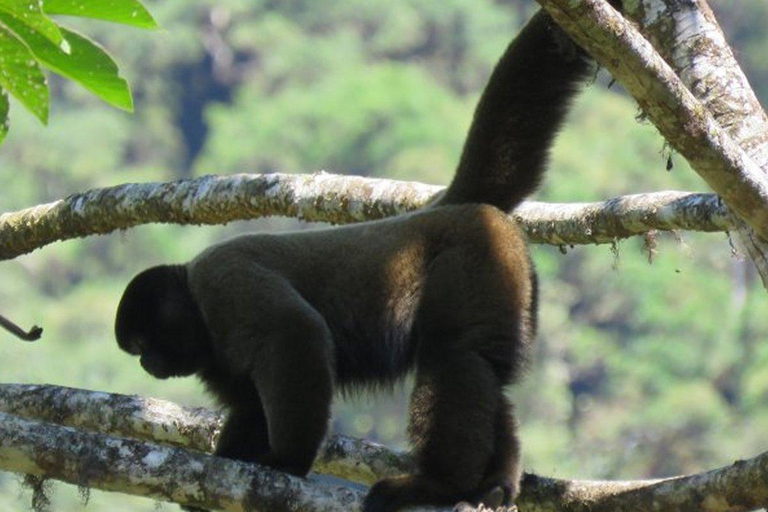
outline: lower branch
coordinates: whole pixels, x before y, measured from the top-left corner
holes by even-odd
[[[76,194],[55,202],[0,215],[0,259],[10,259],[56,241],[107,233],[143,224],[156,223],[192,224],[223,224],[233,221],[276,215],[337,224],[379,219],[407,212],[426,205],[442,188],[417,183],[317,173],[310,175],[289,175],[285,174],[214,176],[164,183],[128,184]],[[677,192],[663,192],[623,197],[597,203],[559,205],[539,203],[524,203],[516,212],[516,217],[528,234],[531,242],[559,245],[597,243],[611,243],[618,239],[658,230],[722,231],[731,229],[732,223],[729,212],[714,195]]]
[[[662,510],[666,512],[742,512],[761,509],[768,503],[768,451],[754,458],[703,473],[660,480],[616,482],[558,480],[541,478],[534,475],[525,475],[520,496],[516,502],[522,512],[602,512]]]
[[[0,412],[26,418],[90,431],[189,448],[204,452],[212,452],[225,415],[202,408],[184,407],[162,400],[48,385],[0,384]],[[341,435],[333,435],[325,442],[314,464],[313,471],[369,485],[383,477],[392,476],[410,471],[412,465],[407,454],[393,452],[380,445]]]
[[[258,499],[267,499],[275,486],[284,486],[285,492],[298,494],[296,503],[313,503],[306,510],[355,510],[364,489],[349,486],[335,487],[320,483],[320,489],[314,489],[318,476],[311,480],[296,479],[254,466],[193,453],[187,450],[119,440],[100,434],[85,434],[74,430],[20,419],[7,413],[45,421],[54,421],[90,430],[143,439],[157,438],[182,446],[210,450],[221,423],[221,415],[182,407],[164,401],[51,386],[1,384],[0,389],[0,469],[45,476],[75,483],[184,503],[220,503],[230,507]],[[524,512],[592,512],[624,510],[735,512],[757,509],[768,503],[768,452],[754,458],[704,473],[661,480],[620,482],[559,480],[526,474],[517,506]],[[411,466],[407,457],[378,445],[342,436],[333,436],[326,443],[314,466],[314,471],[366,483],[387,476],[408,471]],[[89,475],[101,472],[110,449],[127,460],[111,462],[109,478],[95,479]],[[81,474],[89,477],[87,482],[79,482],[80,470],[62,471],[62,466],[75,464],[68,457],[77,461],[85,457],[96,457],[83,466],[90,469]],[[226,480],[234,492],[221,499],[217,482],[207,482],[205,471],[216,470],[218,482]],[[342,508],[316,508],[329,497],[347,500]],[[197,494],[186,491],[184,486],[172,495],[162,489],[176,489],[191,482],[195,483]],[[115,473],[140,474],[140,484]],[[52,436],[49,440],[33,436],[19,441],[21,434]],[[22,458],[9,463],[7,449]],[[260,497],[253,497],[241,489],[258,489]],[[155,467],[160,460],[171,461],[162,471]],[[76,451],[78,447],[92,447],[95,453]],[[181,460],[182,472],[175,472],[176,460]],[[35,457],[50,461],[43,466]],[[19,443],[26,448],[8,448]],[[5,426],[12,421],[16,427]],[[114,405],[118,410],[108,411]]]
[[[262,467],[182,449],[115,437],[24,419],[0,412],[0,468],[18,473],[56,479],[83,487],[132,494],[185,505],[230,511],[292,511],[345,512],[358,509],[363,496],[363,489],[330,484],[316,479],[298,478]]]

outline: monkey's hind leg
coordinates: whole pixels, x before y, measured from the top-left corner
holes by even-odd
[[[475,507],[481,503],[490,509],[512,505],[519,492],[519,484],[521,479],[520,454],[520,446],[517,434],[517,425],[513,413],[513,407],[509,402],[506,396],[501,395],[500,406],[497,410],[495,434],[495,444],[485,476],[479,487],[480,491],[470,502]]]
[[[517,490],[516,476],[518,452],[513,430],[507,429],[512,423],[501,385],[490,364],[475,352],[445,346],[440,355],[435,350],[417,364],[417,382],[412,396],[410,433],[418,464],[418,471],[415,475],[383,480],[374,485],[366,498],[363,508],[364,512],[391,512],[407,505],[453,505],[460,501],[478,502],[495,488],[501,487],[504,493],[504,501],[511,501]]]

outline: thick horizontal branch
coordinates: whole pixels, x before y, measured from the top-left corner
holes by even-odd
[[[131,395],[125,395],[49,385],[19,384],[0,384],[0,412],[31,419],[122,437],[128,437],[195,449],[206,452],[211,452],[223,421],[223,415],[204,408],[183,407],[168,401]]]
[[[620,510],[643,510],[732,512],[756,509],[768,501],[768,452],[755,458],[701,474],[663,480],[619,482],[558,480],[529,474],[525,476],[518,505],[522,512],[594,512]],[[0,411],[38,420],[59,422],[90,430],[106,430],[111,434],[146,439],[157,433],[179,445],[209,449],[220,426],[220,417],[212,413],[203,414],[200,409],[188,409],[162,401],[50,386],[0,384]],[[315,465],[315,471],[368,483],[376,479],[405,471],[411,467],[408,458],[378,445],[335,435],[325,446]],[[121,413],[104,412],[115,403]],[[3,460],[0,450],[0,468],[12,470]],[[5,445],[4,434],[0,430],[0,447]],[[126,414],[129,418],[121,422],[121,414]]]
[[[638,102],[640,106],[668,142],[688,160],[693,168],[724,200],[737,214],[751,225],[764,239],[768,239],[768,180],[759,167],[731,138],[721,127],[703,104],[692,95],[672,69],[637,30],[603,0],[537,0],[570,35],[612,73]]]
[[[252,510],[263,511],[287,511],[291,510],[337,512],[357,511],[364,493],[363,489],[330,484],[319,479],[302,479],[255,465],[247,464],[184,449],[119,438],[21,418],[0,412],[0,469],[59,480],[79,486],[142,496],[170,502],[219,510],[236,511]]]
[[[223,414],[200,408],[182,407],[169,401],[48,385],[12,384],[0,384],[0,412],[31,419],[112,435],[185,447],[204,452],[212,451],[224,418]],[[325,442],[314,466],[314,471],[369,485],[380,478],[409,471],[412,466],[406,454],[393,452],[380,445],[341,435],[333,435]]]
[[[217,176],[163,183],[128,184],[85,192],[51,203],[0,215],[0,259],[10,259],[56,241],[105,233],[149,223],[201,224],[224,224],[231,221],[276,215],[294,217],[307,221],[319,221],[337,224],[379,219],[413,210],[423,206],[443,188],[418,183],[317,173],[310,175],[289,175],[285,174]],[[566,244],[605,243],[655,230],[685,229],[703,231],[727,231],[731,223],[728,210],[712,195],[663,192],[615,199],[600,203],[561,205],[526,203],[517,210],[516,214],[533,243]]]
[[[307,221],[345,223],[387,217],[418,208],[441,188],[393,181],[316,173],[309,175],[292,175],[286,174],[213,176],[162,183],[127,184],[74,194],[64,199],[12,213],[0,214],[0,259],[9,259],[56,241],[97,234],[102,234],[143,224],[158,223],[189,224],[224,224],[232,221],[271,216],[295,217]]]

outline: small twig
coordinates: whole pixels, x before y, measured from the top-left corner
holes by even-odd
[[[8,331],[24,341],[36,341],[42,336],[43,329],[35,324],[28,332],[24,330],[17,325],[0,314],[0,325]]]

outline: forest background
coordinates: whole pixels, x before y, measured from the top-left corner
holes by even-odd
[[[273,172],[307,173],[315,170],[446,184],[451,178],[475,103],[498,56],[537,6],[534,1],[510,0],[160,0],[146,3],[163,28],[158,33],[72,20],[113,53],[134,89],[135,115],[109,108],[73,83],[52,77],[52,113],[47,129],[20,108],[13,108],[12,129],[0,151],[0,212],[17,210],[91,188],[137,181],[163,181],[212,173]],[[526,382],[512,391],[520,414],[525,470],[562,478],[636,479],[702,471],[765,452],[768,419],[768,295],[748,262],[735,256],[727,235],[679,233],[627,240],[615,246],[532,247],[542,287],[539,345]],[[59,243],[0,264],[0,311],[23,325],[41,324],[45,337],[31,345],[0,333],[0,373],[3,382],[45,383],[164,398],[186,405],[212,405],[195,379],[155,381],[115,345],[111,326],[119,296],[132,274],[157,263],[185,261],[210,244],[241,232],[316,228],[284,219],[270,219],[210,227],[147,226],[112,235]],[[560,202],[593,201],[625,194],[671,189],[706,192],[707,188],[677,155],[667,172],[668,151],[653,126],[637,119],[639,111],[618,85],[606,88],[610,78],[601,73],[580,98],[556,146],[545,183],[535,199]],[[763,0],[709,0],[763,106],[768,99],[768,4]],[[388,395],[353,397],[337,405],[332,429],[404,449],[408,383]],[[143,511],[178,509],[145,499],[92,491],[86,510]],[[0,509],[27,510],[31,499],[16,475],[0,472]],[[52,511],[84,510],[76,489],[60,484],[52,494]]]

